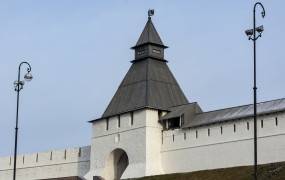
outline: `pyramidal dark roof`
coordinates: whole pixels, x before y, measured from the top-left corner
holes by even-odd
[[[166,48],[168,47],[164,45],[159,35],[154,26],[150,17],[149,17],[147,22],[135,46],[131,48],[135,49],[135,48],[149,43],[161,46]]]
[[[166,61],[162,61],[151,57],[147,57],[143,59],[138,61],[131,61],[133,62],[130,68],[112,99],[107,108],[100,119],[125,113],[140,109],[147,108],[151,108],[161,110],[167,110],[171,107],[185,104],[189,103],[186,97],[179,86],[175,78],[167,65]],[[135,47],[133,47],[136,51],[136,47],[149,44],[152,46],[165,47],[162,42],[150,18],[149,18],[143,31]]]

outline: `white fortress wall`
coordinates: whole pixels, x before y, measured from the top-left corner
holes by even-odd
[[[163,133],[163,141],[161,153],[162,155],[162,165],[165,173],[171,173],[195,171],[200,170],[221,168],[238,166],[251,165],[253,164],[253,118],[247,118],[216,124],[182,130],[181,129],[165,131]],[[261,116],[259,116],[257,124],[258,130],[258,163],[262,164],[285,161],[285,113],[280,113],[282,112]]]
[[[84,146],[86,147],[72,148],[61,150],[57,150],[37,153],[17,156],[17,179],[24,180],[30,180],[41,179],[54,178],[76,176],[82,177],[89,171],[90,161],[90,146]],[[13,157],[4,157],[0,159],[0,179],[2,180],[11,179],[13,172]]]

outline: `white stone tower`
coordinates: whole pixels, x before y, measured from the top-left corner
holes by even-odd
[[[92,138],[90,164],[90,171],[86,176],[87,179],[105,179],[109,180],[116,179],[121,179],[154,175],[163,173],[161,162],[162,126],[159,122],[159,117],[171,107],[186,104],[188,101],[168,67],[167,62],[164,58],[164,51],[167,47],[163,43],[152,22],[151,17],[149,17],[142,34],[134,47],[135,57],[129,70],[107,108],[101,118],[90,121],[93,129]]]

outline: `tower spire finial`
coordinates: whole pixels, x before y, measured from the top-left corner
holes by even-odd
[[[154,14],[154,9],[149,9],[148,12],[148,19],[151,19],[151,16],[155,15]]]

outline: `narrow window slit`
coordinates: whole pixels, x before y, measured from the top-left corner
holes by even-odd
[[[53,152],[51,150],[50,155],[50,160],[52,160],[53,156]]]
[[[278,126],[278,119],[279,118],[275,117],[275,125]]]
[[[121,124],[120,115],[118,115],[118,128],[120,128]]]
[[[220,129],[222,135],[223,133],[223,127],[221,125]]]
[[[65,149],[64,154],[64,159],[66,160],[67,155],[67,151]]]
[[[106,130],[109,130],[109,118],[107,118],[106,121]]]
[[[81,157],[82,151],[80,146],[78,153],[78,157]]]
[[[131,112],[131,127],[133,125],[134,121],[133,112]]]
[[[264,122],[263,124],[263,120],[261,120],[261,128],[263,128]]]

